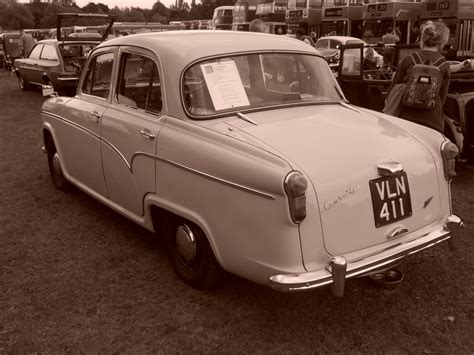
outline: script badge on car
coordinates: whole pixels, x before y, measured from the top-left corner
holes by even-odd
[[[392,223],[396,221],[410,217],[412,214],[411,200],[407,175],[404,171],[396,174],[385,176],[375,179],[369,181],[375,222],[375,226],[378,228]]]

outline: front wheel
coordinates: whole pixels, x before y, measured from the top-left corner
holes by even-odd
[[[173,268],[177,274],[186,284],[197,289],[209,289],[216,285],[221,277],[223,272],[215,257],[207,239],[202,230],[194,224],[188,221],[179,219],[173,223],[168,236],[169,248],[169,255]]]
[[[29,90],[30,86],[28,82],[24,80],[24,79],[20,74],[18,77],[18,83],[21,90],[25,91]]]
[[[60,158],[55,146],[52,138],[49,138],[47,142],[46,147],[48,161],[48,165],[52,180],[56,188],[65,192],[70,191],[71,187],[70,183],[64,177],[60,161]]]

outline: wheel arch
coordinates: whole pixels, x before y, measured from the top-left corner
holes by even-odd
[[[162,201],[158,200],[157,196],[153,195],[146,203],[147,205],[145,210],[148,211],[153,229],[159,236],[162,233],[167,233],[172,222],[178,219],[185,219],[197,225],[203,232],[217,261],[224,270],[225,266],[222,260],[222,258],[209,225],[199,213],[181,207],[170,202]]]

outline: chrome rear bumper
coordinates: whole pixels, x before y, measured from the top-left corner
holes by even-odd
[[[387,269],[397,264],[404,258],[440,243],[448,240],[452,237],[452,233],[458,230],[464,226],[462,220],[458,217],[454,215],[449,215],[444,226],[424,236],[414,240],[392,246],[376,254],[362,259],[347,261],[344,256],[334,256],[326,268],[303,273],[275,275],[270,277],[270,284],[272,288],[282,291],[288,292],[309,290],[326,285],[332,284],[332,290],[334,295],[338,297],[343,296],[345,280],[353,277],[369,275],[377,271]]]

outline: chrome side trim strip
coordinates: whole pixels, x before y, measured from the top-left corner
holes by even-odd
[[[221,183],[271,200],[276,200],[276,197],[268,193],[243,185],[227,180],[214,176],[178,163],[161,157],[156,155],[140,151],[133,154],[130,164],[124,156],[114,145],[93,132],[77,124],[58,115],[45,111],[41,112],[45,114],[57,119],[62,120],[87,133],[92,135],[103,142],[115,152],[119,155],[131,173],[133,173],[133,161],[138,155],[149,157],[149,158],[161,161],[179,168],[193,173]]]
[[[100,139],[100,136],[94,132],[88,129],[87,129],[80,125],[76,123],[58,115],[53,113],[42,110],[41,113],[47,115],[56,119],[64,121],[69,124],[93,136],[98,139]]]
[[[58,77],[57,80],[62,81],[77,81],[80,79],[77,77]]]
[[[116,152],[125,164],[130,172],[132,173],[133,171],[131,164],[132,163],[129,163],[122,153],[110,142],[103,138],[101,138],[101,141],[106,145],[111,148],[114,152]],[[132,160],[133,162],[133,158],[132,156]]]
[[[257,195],[275,201],[276,197],[270,194],[250,187],[217,177],[203,172],[164,158],[144,152],[136,152],[132,158],[132,163],[135,156],[140,155],[147,156],[174,166],[179,168],[196,174],[207,178],[221,183],[244,191],[252,193]]]

